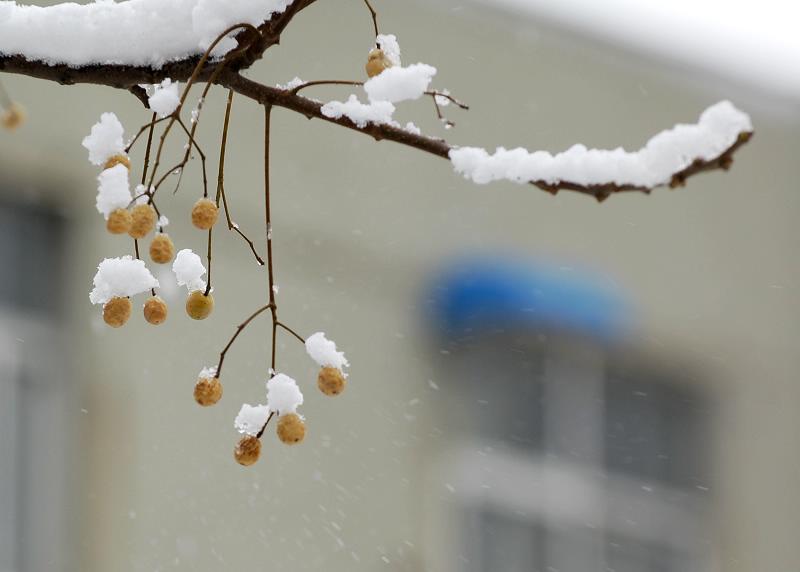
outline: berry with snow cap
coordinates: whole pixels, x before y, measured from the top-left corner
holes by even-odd
[[[165,264],[170,262],[174,256],[174,245],[168,234],[164,233],[157,233],[150,244],[149,251],[151,259],[156,263],[161,264]]]
[[[393,66],[393,65],[382,49],[376,48],[369,52],[368,60],[365,66],[366,72],[369,78],[375,77],[385,70]]]
[[[132,310],[132,305],[130,299],[126,297],[114,297],[104,304],[103,311],[103,318],[106,324],[114,328],[118,328],[124,325],[130,317]]]
[[[132,219],[131,226],[128,233],[133,239],[142,239],[154,229],[157,218],[154,208],[149,204],[140,204],[133,208],[131,214]]]
[[[217,377],[213,376],[202,376],[201,372],[201,376],[198,380],[194,388],[194,399],[201,406],[206,407],[214,405],[221,399],[223,392],[223,386]]]
[[[202,230],[208,230],[213,227],[217,220],[219,214],[217,205],[211,200],[207,198],[201,198],[194,205],[191,212],[191,219],[194,226]]]
[[[168,313],[168,308],[166,302],[158,296],[152,296],[146,300],[143,309],[143,313],[146,321],[153,325],[159,325],[166,321]]]
[[[124,234],[129,232],[132,222],[131,212],[124,208],[117,208],[110,213],[106,222],[107,231],[112,234]]]
[[[196,290],[191,292],[187,298],[185,307],[188,315],[195,320],[202,320],[208,317],[211,313],[214,307],[214,300],[211,294],[206,294],[202,291]]]
[[[279,438],[284,444],[291,445],[297,444],[303,441],[306,433],[306,429],[305,424],[301,417],[295,413],[290,413],[279,417],[276,431]]]
[[[319,373],[317,382],[318,386],[322,393],[328,396],[335,396],[343,392],[346,386],[346,379],[342,371],[337,368],[328,366],[322,368]]]
[[[234,458],[241,466],[249,466],[258,461],[260,455],[261,443],[257,437],[249,435],[246,435],[240,439],[234,450]]]

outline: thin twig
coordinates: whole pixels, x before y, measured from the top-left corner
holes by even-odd
[[[267,254],[268,280],[269,306],[271,308],[272,324],[271,372],[276,372],[276,344],[278,319],[275,297],[272,242],[272,232],[270,190],[270,169],[269,165],[270,153],[270,124],[272,105],[267,103],[264,107],[264,185],[265,207],[265,223]]]
[[[170,118],[170,116],[166,116],[161,118],[155,119],[155,112],[153,120],[142,125],[132,139],[125,148],[125,154],[129,153],[132,148],[142,134],[152,126]]]
[[[263,434],[265,431],[267,426],[274,415],[274,412],[270,412],[270,413],[267,419],[262,427],[258,433],[257,432],[256,438],[260,439]]]
[[[156,123],[157,114],[154,112],[152,116],[152,120],[150,124],[149,129],[148,137],[145,154],[143,167],[142,174],[141,185],[144,186],[149,166],[149,162],[152,145],[152,141],[154,132],[154,128]]]
[[[256,250],[254,242],[240,230],[239,225],[232,221],[225,192],[224,183],[224,171],[227,141],[228,130],[234,92],[229,89],[223,129],[220,148],[219,167],[218,171],[217,186],[216,203],[219,208],[221,198],[226,218],[228,229],[237,233],[249,246],[259,265],[263,266],[264,262]]]
[[[377,19],[377,13],[372,6],[369,0],[363,0],[366,6],[370,12],[372,18],[375,36],[376,38],[379,34],[379,31]]]
[[[212,236],[213,226],[208,229],[207,254],[207,275],[208,279],[204,295],[208,296],[211,290],[212,284],[211,285],[212,267]]]
[[[221,352],[220,355],[216,370],[216,377],[219,378],[221,374],[223,365],[227,352],[241,333],[255,318],[269,308],[270,308],[270,304],[263,306],[254,312],[247,318],[243,322],[238,325],[235,332]]]
[[[311,86],[326,85],[340,85],[359,86],[363,86],[364,82],[360,81],[342,80],[317,80],[313,81],[305,82],[289,91],[295,96],[299,91]]]
[[[288,326],[282,322],[278,321],[277,325],[285,330],[291,334],[296,338],[302,343],[305,344],[305,339]]]

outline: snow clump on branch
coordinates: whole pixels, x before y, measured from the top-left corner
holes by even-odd
[[[158,69],[167,63],[203,53],[221,32],[239,22],[259,26],[274,14],[284,12],[293,0],[130,0],[123,2],[101,1],[82,4],[67,2],[45,7],[26,5],[0,0],[0,54],[21,55],[30,61],[38,60],[51,65],[64,64],[74,67],[99,64],[146,66]],[[219,57],[238,46],[236,40],[229,36],[219,44],[211,55]]]
[[[418,63],[407,67],[393,67],[386,69],[378,75],[365,82],[364,88],[371,102],[384,101],[395,103],[407,100],[415,100],[424,95],[437,71],[435,67],[422,63]]]
[[[173,114],[180,104],[179,85],[176,81],[174,84],[170,78],[166,78],[159,84],[147,86],[148,96],[148,103],[150,110],[156,113],[159,118],[163,118]]]
[[[498,180],[507,180],[519,183],[541,182],[552,186],[564,181],[585,186],[610,184],[631,185],[648,188],[669,184],[673,176],[688,168],[697,160],[713,161],[738,141],[739,136],[753,131],[750,116],[734,107],[729,101],[722,101],[704,110],[697,124],[680,124],[651,138],[643,148],[635,152],[627,152],[621,148],[610,150],[587,149],[584,145],[576,145],[565,151],[554,155],[544,151],[531,152],[522,148],[508,150],[500,147],[491,155],[483,148],[465,147],[451,150],[449,156],[456,171],[476,183],[483,184]]]

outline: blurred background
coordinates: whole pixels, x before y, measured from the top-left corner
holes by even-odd
[[[87,86],[67,87],[4,74],[2,83],[30,114],[24,128],[0,134],[0,566],[2,572],[76,571],[365,570],[452,572],[647,572],[795,570],[800,562],[800,447],[800,307],[797,216],[800,212],[800,48],[790,25],[799,15],[790,2],[655,2],[566,0],[376,1],[382,32],[399,36],[405,64],[423,61],[439,67],[436,83],[471,105],[470,112],[445,109],[458,126],[446,132],[427,100],[403,105],[396,116],[457,144],[563,150],[572,144],[637,149],[653,134],[678,122],[693,122],[708,105],[726,98],[752,114],[757,136],[736,155],[732,172],[698,176],[684,189],[613,197],[604,203],[566,192],[555,197],[510,182],[477,187],[456,176],[446,161],[279,110],[272,114],[274,243],[281,318],[304,335],[323,330],[345,351],[352,365],[348,390],[333,400],[315,390],[316,369],[292,337],[279,338],[279,369],[298,379],[306,394],[307,439],[291,449],[266,434],[261,461],[247,469],[233,462],[234,418],[242,403],[263,403],[270,341],[268,319],[253,323],[227,355],[223,401],[203,410],[191,398],[198,370],[213,363],[237,324],[265,302],[265,275],[241,240],[218,224],[214,268],[216,310],[208,320],[193,323],[182,311],[184,295],[164,267],[155,269],[172,312],[166,325],[150,327],[137,311],[124,329],[108,329],[87,296],[99,260],[132,252],[131,239],[108,235],[94,205],[97,173],[79,143],[102,111],[115,111],[131,134],[150,117],[130,94]],[[360,78],[372,39],[370,18],[360,1],[318,3],[302,13],[250,76],[271,85],[302,79]],[[235,100],[225,182],[234,220],[252,237],[262,237],[262,112],[248,101]],[[189,225],[189,208],[202,193],[198,163],[191,164],[177,195],[160,200],[177,248],[205,249],[205,235]],[[226,95],[218,90],[204,108],[199,141],[216,158]],[[347,99],[348,87],[310,92],[320,99]],[[134,178],[140,171],[142,147],[134,155]],[[177,157],[184,141],[177,138],[168,152]]]

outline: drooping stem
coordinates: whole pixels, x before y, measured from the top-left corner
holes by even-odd
[[[377,19],[377,13],[372,6],[369,0],[364,0],[364,2],[369,11],[371,15],[374,31],[376,38],[379,34],[379,31]]]
[[[305,339],[296,332],[291,328],[282,322],[278,321],[277,325],[285,330],[292,335],[302,343],[305,344]]]
[[[208,229],[207,252],[208,281],[206,287],[204,294],[208,296],[211,290],[212,286],[211,280],[212,276],[212,237],[213,227]]]
[[[226,218],[228,229],[237,233],[249,246],[259,265],[263,266],[264,262],[257,252],[253,241],[240,229],[238,224],[234,223],[231,218],[224,186],[224,171],[228,131],[234,92],[229,89],[220,147],[219,164],[217,183],[216,204],[219,208],[221,198]]]
[[[146,181],[149,165],[150,155],[152,147],[152,143],[155,125],[157,121],[157,114],[154,112],[152,116],[152,119],[149,125],[149,130],[145,154],[142,174],[141,185],[144,185]],[[132,140],[131,145],[134,144]]]
[[[272,318],[271,372],[275,373],[276,363],[276,342],[278,321],[275,297],[275,291],[272,240],[272,227],[270,193],[270,169],[269,165],[270,155],[270,124],[272,105],[267,103],[264,107],[265,119],[264,146],[264,178],[265,200],[265,222],[267,257],[268,283],[268,297]]]
[[[244,321],[238,325],[234,334],[220,353],[220,357],[216,369],[216,377],[220,377],[224,360],[229,349],[240,334],[255,318],[269,308],[269,305],[265,305],[254,312]]]

